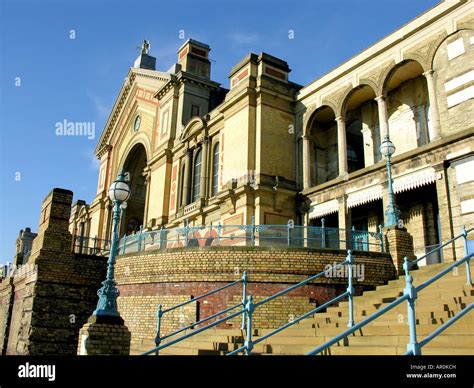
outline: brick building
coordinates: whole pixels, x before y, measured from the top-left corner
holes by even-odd
[[[109,239],[111,226],[111,205],[106,190],[122,167],[130,173],[132,193],[120,227],[124,235],[135,232],[142,228],[149,230],[188,225],[249,224],[254,216],[256,224],[286,224],[290,219],[301,225],[319,225],[324,217],[326,226],[373,231],[383,224],[387,198],[386,168],[379,151],[380,140],[388,133],[396,147],[394,158],[394,187],[404,226],[414,235],[415,252],[418,256],[457,233],[463,224],[472,225],[474,218],[473,176],[474,68],[473,8],[470,1],[444,1],[319,79],[303,87],[289,80],[290,68],[286,62],[267,54],[249,54],[229,73],[229,90],[212,81],[208,45],[190,39],[178,49],[178,62],[167,72],[155,71],[155,60],[145,48],[130,70],[97,145],[96,154],[100,161],[97,195],[90,205],[80,200],[74,206],[71,221],[71,234],[102,239]],[[446,260],[452,259],[454,252],[445,252]]]
[[[70,352],[77,348],[77,332],[93,308],[105,267],[105,258],[94,255],[97,243],[101,249],[111,237],[112,207],[106,191],[121,169],[128,171],[132,193],[121,218],[121,235],[187,226],[245,225],[256,224],[319,226],[338,228],[342,234],[353,228],[373,233],[383,224],[388,200],[386,167],[378,147],[387,133],[397,148],[393,161],[394,188],[403,226],[413,238],[387,232],[388,253],[358,251],[356,259],[369,266],[366,279],[355,284],[359,291],[380,285],[395,277],[404,255],[423,255],[433,246],[458,234],[462,225],[474,225],[474,3],[460,0],[444,1],[305,87],[291,82],[288,62],[265,53],[248,55],[230,71],[228,89],[211,80],[210,46],[190,39],[178,49],[176,64],[167,71],[159,71],[146,43],[127,76],[95,150],[100,165],[96,198],[89,204],[79,199],[71,207],[72,193],[61,189],[53,191],[44,201],[37,238],[27,230],[20,237],[18,254],[28,252],[30,263],[37,266],[35,277],[7,278],[0,284],[0,344],[3,353]],[[327,264],[345,259],[345,245],[332,250],[261,247],[216,247],[214,234],[198,245],[212,245],[176,250],[158,250],[118,253],[116,278],[121,294],[117,303],[135,344],[152,337],[156,321],[156,303],[170,306],[239,278],[234,270],[250,272],[250,290],[257,299],[276,292],[321,270]],[[323,280],[290,295],[298,314],[305,311],[311,304],[324,302],[346,286],[345,282]],[[239,301],[240,293],[229,290],[223,297],[171,317],[168,329],[206,315]],[[260,327],[275,327],[288,319],[287,310],[277,304],[255,320]],[[462,243],[428,260],[432,262],[453,260],[461,253]],[[366,233],[361,244],[373,243],[374,234]],[[68,318],[77,305],[79,311],[73,325]],[[67,346],[56,345],[57,336],[64,336]],[[19,246],[32,245],[31,253]]]

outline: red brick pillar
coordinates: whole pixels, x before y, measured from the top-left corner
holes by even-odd
[[[385,245],[392,258],[394,264],[396,268],[399,275],[404,274],[403,265],[405,256],[412,260],[416,258],[414,253],[413,238],[410,233],[409,234],[405,228],[389,227],[383,228],[383,233],[385,241]]]

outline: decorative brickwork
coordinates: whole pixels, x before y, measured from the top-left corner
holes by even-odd
[[[243,272],[247,271],[249,283],[248,291],[257,301],[274,294],[297,282],[324,270],[326,265],[340,263],[345,259],[347,252],[340,250],[327,250],[255,247],[199,247],[184,249],[173,249],[129,254],[117,257],[116,278],[120,292],[118,307],[122,317],[132,333],[132,347],[154,338],[156,331],[156,314],[158,304],[162,304],[164,309],[203,294],[240,278]],[[323,277],[315,282],[302,287],[271,303],[255,311],[254,322],[256,328],[272,328],[283,324],[344,291],[347,286],[347,279]],[[198,304],[194,303],[164,315],[161,325],[161,333],[165,334],[171,331],[189,324],[240,302],[242,298],[242,286],[240,284],[201,300]],[[397,275],[389,255],[371,252],[354,252],[356,264],[363,265],[364,271],[363,279],[355,280],[356,290],[371,289],[392,279]],[[240,327],[240,318],[236,318],[223,323],[220,328],[233,328]]]

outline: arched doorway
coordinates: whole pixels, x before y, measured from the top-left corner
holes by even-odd
[[[338,156],[337,133],[337,126],[334,111],[328,106],[324,105],[316,110],[313,115],[309,130],[310,144],[310,186],[322,184],[335,178],[338,176]]]
[[[129,173],[130,180],[129,184],[131,189],[131,194],[129,199],[127,202],[127,206],[123,213],[121,224],[121,234],[132,234],[139,231],[144,222],[145,205],[146,197],[146,180],[144,174],[144,170],[147,164],[146,152],[144,146],[141,144],[137,144],[132,148],[127,157],[123,166],[124,171]]]

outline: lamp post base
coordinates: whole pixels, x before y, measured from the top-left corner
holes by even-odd
[[[80,329],[77,355],[129,355],[130,351],[131,333],[125,325],[123,319],[119,316],[93,315],[89,317],[87,323]]]
[[[392,258],[394,264],[398,274],[402,275],[404,274],[403,265],[405,256],[410,260],[412,260],[416,257],[414,251],[413,236],[404,228],[399,228],[395,225],[391,226],[383,227],[383,237],[385,240],[385,245]]]

